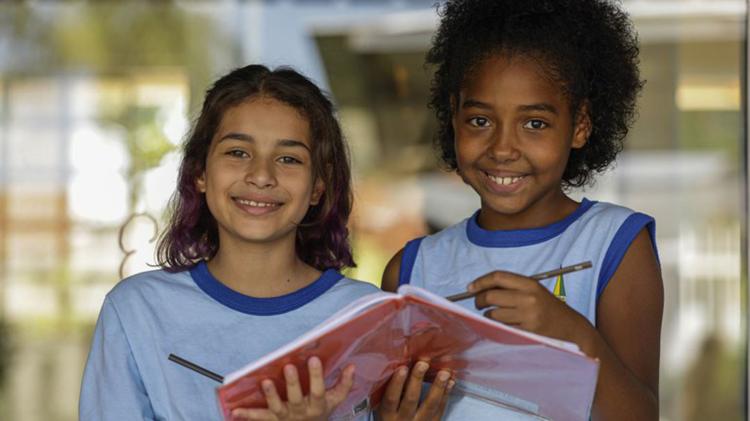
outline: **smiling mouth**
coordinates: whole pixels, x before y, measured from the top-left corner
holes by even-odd
[[[239,198],[235,197],[234,200],[240,205],[253,207],[260,208],[276,208],[282,205],[284,203],[278,202],[269,202],[253,200]]]
[[[517,183],[524,179],[526,175],[518,176],[503,176],[505,177],[494,176],[486,172],[485,173],[491,181],[492,180],[495,184],[502,185],[512,185]]]

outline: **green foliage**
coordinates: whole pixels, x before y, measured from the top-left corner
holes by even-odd
[[[126,6],[121,3],[107,2],[98,4],[82,3],[74,8],[69,8],[62,14],[53,28],[54,49],[60,52],[67,65],[105,68],[116,66],[179,65],[185,62],[186,54],[183,19],[183,12],[169,2],[128,2]]]
[[[158,166],[163,156],[174,149],[174,145],[167,139],[162,130],[158,107],[142,107],[130,105],[117,115],[104,116],[104,120],[124,128],[126,133],[125,142],[128,153],[131,158],[131,163],[127,177],[131,178],[148,170]]]
[[[126,178],[130,187],[130,196],[129,201],[132,213],[143,188],[142,177],[145,172],[158,166],[165,155],[176,148],[167,138],[161,128],[161,118],[158,107],[149,107],[129,105],[120,111],[108,115],[107,111],[102,111],[101,119],[104,123],[114,125],[123,128],[125,134],[124,141],[130,160],[130,164],[127,170]]]
[[[25,75],[67,72],[83,72],[97,74],[129,74],[135,69],[162,67],[188,68],[192,86],[199,95],[216,70],[215,66],[231,65],[240,45],[217,26],[215,21],[200,12],[195,13],[170,1],[148,2],[139,1],[97,2],[92,1],[62,2],[20,2],[0,3],[0,37],[7,48],[6,57],[14,58],[0,64],[0,73]]]

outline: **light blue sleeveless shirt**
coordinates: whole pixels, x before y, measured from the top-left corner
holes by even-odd
[[[364,295],[379,291],[373,285],[349,279],[334,270],[325,271],[320,278],[306,287],[285,296],[270,298],[254,298],[240,294],[223,285],[210,274],[205,263],[199,263],[190,271],[171,273],[161,270],[142,273],[123,280],[107,295],[99,316],[83,378],[78,414],[81,421],[160,420],[222,420],[215,391],[219,383],[172,362],[166,358],[172,353],[223,376],[271,352],[304,334],[350,302]]]
[[[597,301],[615,272],[630,245],[640,231],[647,228],[655,251],[655,223],[651,217],[617,205],[583,199],[577,210],[561,221],[539,228],[521,230],[491,231],[482,229],[477,223],[478,212],[471,217],[433,235],[410,241],[404,248],[399,275],[399,284],[409,283],[442,296],[446,296],[466,291],[467,285],[481,276],[495,270],[501,270],[528,275],[539,273],[587,261],[592,261],[593,268],[568,274],[540,282],[547,288],[595,325]],[[526,415],[518,415],[498,406],[463,395],[458,389],[449,400],[445,420],[536,419]],[[457,303],[476,313],[482,313],[474,307],[474,300],[465,300]]]

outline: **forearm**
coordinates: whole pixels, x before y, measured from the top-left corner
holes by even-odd
[[[605,340],[594,327],[589,325],[586,329],[581,331],[575,341],[585,354],[600,361],[600,368],[592,414],[592,420],[637,420],[641,421],[658,420],[659,412],[658,391],[652,391],[625,366]]]

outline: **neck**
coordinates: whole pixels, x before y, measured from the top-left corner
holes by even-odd
[[[519,212],[512,214],[501,214],[491,209],[483,203],[478,219],[479,226],[487,230],[513,230],[537,228],[542,227],[560,221],[575,211],[579,204],[570,198],[561,190],[559,190],[546,197],[541,198]]]
[[[232,242],[221,238],[218,252],[208,263],[208,268],[213,276],[228,287],[240,293],[250,296],[262,298],[279,296],[291,293],[304,287],[315,281],[321,275],[319,271],[303,262],[296,256],[294,239],[293,235],[290,240],[275,242],[271,244],[265,243],[257,244]]]

